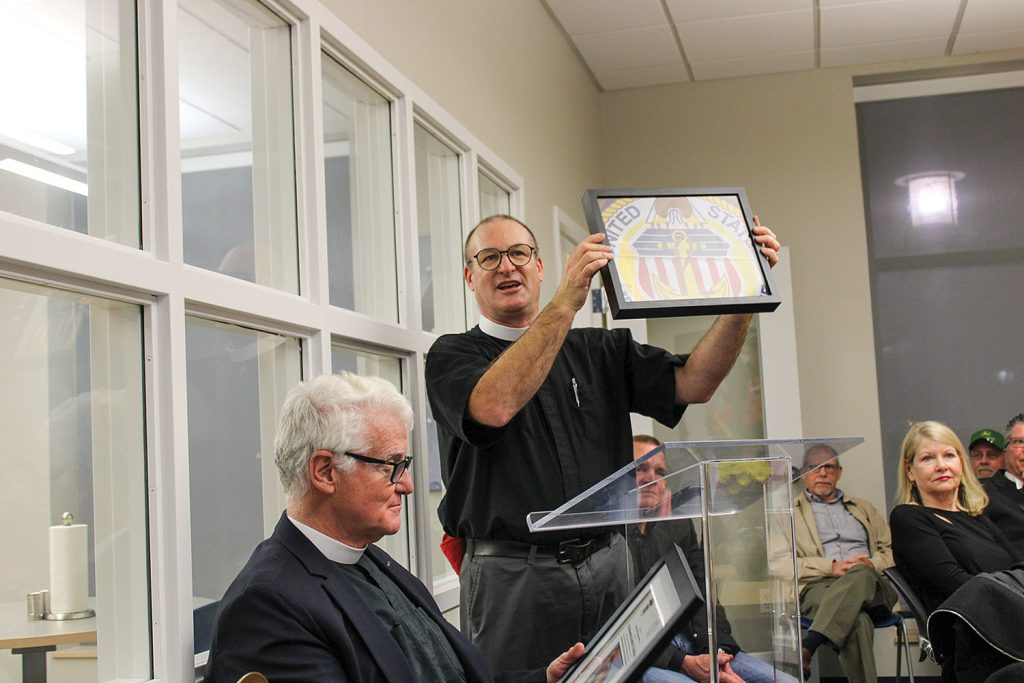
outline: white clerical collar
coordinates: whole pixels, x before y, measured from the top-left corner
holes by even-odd
[[[528,327],[518,328],[507,327],[481,316],[479,322],[479,326],[482,332],[496,338],[511,342],[515,342],[529,329]]]
[[[302,534],[308,538],[321,553],[333,562],[350,565],[357,563],[364,553],[365,548],[354,548],[300,522],[289,516],[289,520]]]
[[[1007,470],[1004,470],[1004,473],[1007,479],[1014,483],[1017,489],[1020,490],[1024,487],[1024,482],[1019,478]]]

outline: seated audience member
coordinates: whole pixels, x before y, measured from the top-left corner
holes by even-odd
[[[874,619],[889,615],[898,595],[881,572],[893,565],[890,531],[883,516],[866,500],[848,496],[837,486],[843,472],[836,451],[828,445],[820,444],[807,448],[802,469],[806,490],[794,499],[794,524],[801,613],[812,620],[803,644],[803,654],[805,673],[817,648],[826,643],[837,649],[841,665],[851,683],[878,681],[873,651]]]
[[[1019,549],[1010,545],[995,524],[982,514],[989,500],[971,469],[962,445],[953,431],[941,423],[928,421],[912,424],[903,441],[898,472],[898,503],[890,515],[896,565],[905,576],[929,613],[933,612],[948,598],[978,574],[1006,570],[1023,557]],[[943,662],[943,680],[982,681],[997,663],[1005,663],[976,638],[964,632],[962,640],[958,635],[955,653]]]
[[[1003,469],[981,484],[989,498],[989,504],[984,514],[995,523],[1013,546],[1019,549],[1024,547],[1024,481],[1024,412],[1011,418],[1006,428],[1006,445]]]
[[[975,432],[971,437],[968,447],[971,465],[978,479],[985,479],[991,477],[1004,467],[1004,442],[1003,435],[994,430],[986,428]]]
[[[406,433],[412,428],[413,413],[406,399],[385,380],[344,373],[300,383],[285,399],[275,445],[275,461],[289,502],[271,537],[260,544],[226,592],[217,615],[205,679],[213,683],[235,683],[245,672],[258,671],[275,683],[326,681],[491,681],[491,675],[478,650],[443,618],[427,587],[372,543],[401,529],[403,499],[413,491]],[[498,680],[557,680],[581,655],[584,647],[578,643],[543,670],[498,675]]]
[[[703,550],[697,540],[693,523],[688,519],[670,519],[631,525],[628,530],[628,543],[636,578],[641,577],[676,544],[683,551],[698,586],[704,587],[705,578]],[[707,613],[702,607],[686,625],[686,630],[674,639],[672,647],[660,657],[656,666],[645,672],[643,683],[704,683],[710,680],[710,665]],[[719,682],[724,683],[796,683],[794,678],[776,670],[771,664],[742,651],[731,633],[731,627],[721,607],[717,613]],[[654,516],[671,511],[671,493],[662,479],[667,473],[665,452],[661,452],[636,467],[636,479],[641,488],[638,495],[639,508],[651,511]],[[633,455],[636,460],[661,444],[654,436],[636,434],[633,438]]]

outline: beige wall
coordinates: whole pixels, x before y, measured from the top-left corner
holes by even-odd
[[[553,255],[555,244],[552,206],[559,206],[584,225],[580,202],[583,190],[600,184],[600,93],[563,36],[539,2],[520,0],[448,0],[441,2],[414,0],[324,0],[324,4],[387,60],[525,178],[526,222],[537,232],[542,254]],[[546,297],[552,295],[562,268],[549,257],[544,288]]]

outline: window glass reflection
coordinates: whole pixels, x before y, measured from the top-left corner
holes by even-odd
[[[478,176],[479,195],[480,215],[481,219],[498,214],[511,215],[511,200],[510,193],[501,187],[488,176],[481,172]]]
[[[434,511],[438,509],[446,490],[442,481],[440,451],[438,443],[437,428],[429,403],[427,403],[426,438],[428,451],[427,458],[427,494],[430,500],[428,506],[429,510]],[[432,573],[435,582],[446,575],[455,576],[455,572],[441,550],[441,543],[444,533],[438,514],[429,514],[429,527],[430,539],[428,545],[430,549]]]
[[[285,395],[301,378],[301,357],[299,340],[236,326],[189,317],[186,329],[190,495],[191,509],[193,593],[198,604],[220,599],[257,544],[271,534],[286,504],[272,453],[279,411]]]
[[[0,431],[3,435],[5,458],[0,484],[0,537],[7,552],[0,568],[0,628],[15,639],[32,634],[57,647],[48,664],[50,680],[142,680],[151,678],[146,473],[142,332],[142,312],[138,306],[0,279],[0,315],[7,323],[7,333],[0,336]],[[28,622],[25,594],[48,589],[52,611],[69,612],[93,609],[97,617],[59,622]],[[0,681],[21,681],[24,654],[0,650]],[[64,512],[73,514],[76,530],[56,529]],[[48,634],[64,629],[81,634],[48,642]]]
[[[284,20],[255,2],[224,0],[180,0],[178,5],[182,215],[184,234],[184,256],[186,263],[290,292],[298,292],[297,248],[290,26]]]
[[[363,313],[388,322],[398,322],[398,301],[391,135],[390,103],[335,60],[324,53],[322,64],[324,151],[329,281],[331,305]]]
[[[751,439],[765,439],[765,426],[761,374],[759,328],[758,316],[754,316],[747,336],[734,365],[715,393],[715,400],[699,405],[692,405],[687,408],[686,417],[672,431],[655,422],[654,434],[664,442]],[[648,321],[649,344],[683,353],[695,347],[712,323],[708,318],[695,317]]]
[[[462,278],[461,197],[458,153],[417,123],[414,130],[419,243],[419,262],[422,326],[423,331],[442,333],[463,331],[465,327],[465,302]]]
[[[116,0],[71,0],[64,2],[0,2],[0,92],[4,93],[0,114],[0,210],[134,247],[140,247],[138,151],[134,3]]]

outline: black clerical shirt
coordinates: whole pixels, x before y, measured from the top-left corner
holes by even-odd
[[[426,374],[428,397],[438,429],[443,480],[447,490],[438,510],[446,533],[464,538],[499,539],[548,544],[570,537],[601,534],[602,530],[530,534],[525,521],[528,512],[552,510],[633,460],[629,412],[645,414],[672,428],[680,420],[685,406],[675,405],[675,368],[686,360],[655,347],[636,343],[628,330],[591,328],[571,329],[543,385],[522,410],[503,428],[489,428],[474,422],[468,415],[468,397],[487,368],[512,343],[487,334],[476,327],[463,334],[441,336],[427,355]]]

